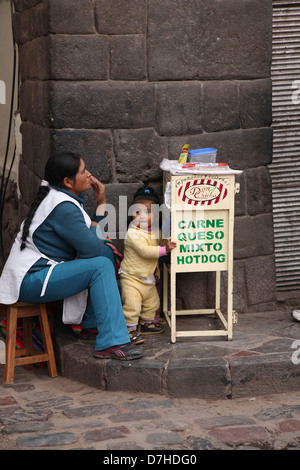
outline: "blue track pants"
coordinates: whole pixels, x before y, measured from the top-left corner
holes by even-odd
[[[115,275],[115,270],[114,265],[111,260],[104,256],[87,259],[79,259],[58,264],[54,267],[47,285],[46,291],[43,297],[40,296],[43,284],[49,268],[47,267],[39,271],[27,274],[23,280],[20,292],[19,300],[27,302],[51,302],[58,301],[76,294],[86,289],[89,289],[88,303],[83,322],[83,328],[90,328],[97,327],[99,334],[97,335],[95,349],[100,350],[105,349],[111,346],[124,344],[130,342]]]

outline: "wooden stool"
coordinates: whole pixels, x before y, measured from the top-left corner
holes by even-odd
[[[12,384],[14,380],[14,367],[23,364],[25,369],[30,369],[35,362],[47,362],[49,376],[53,377],[57,376],[57,372],[55,359],[52,342],[51,334],[49,326],[48,316],[45,304],[19,302],[9,305],[0,304],[0,315],[7,317],[6,340],[6,363],[4,369],[4,375],[3,384]],[[33,349],[32,338],[32,317],[38,316],[43,339],[44,351],[40,353]],[[17,319],[22,318],[23,328],[23,349],[16,349]]]

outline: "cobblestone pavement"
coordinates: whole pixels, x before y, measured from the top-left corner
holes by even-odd
[[[14,385],[0,385],[0,450],[70,450],[77,449],[114,451],[145,450],[152,452],[159,451],[185,451],[194,452],[198,450],[237,450],[277,449],[300,450],[300,390],[282,394],[226,400],[211,400],[175,398],[154,394],[102,391],[60,376],[53,379],[49,378],[46,368],[27,371],[20,367],[16,367]],[[0,366],[0,379],[2,382],[3,366]]]

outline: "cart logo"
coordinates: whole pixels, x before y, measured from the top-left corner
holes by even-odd
[[[182,200],[184,202],[195,205],[199,204],[204,205],[216,204],[227,196],[228,191],[224,184],[219,181],[207,179],[203,179],[192,181],[190,180],[181,186],[178,191],[178,195]]]

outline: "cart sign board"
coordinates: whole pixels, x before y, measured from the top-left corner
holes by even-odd
[[[225,184],[225,181],[220,181],[214,177],[213,179],[209,178],[193,179],[189,178],[187,181],[179,182],[178,194],[178,198],[187,204],[193,206],[201,205],[206,206],[218,204],[225,199],[228,194],[228,190]]]
[[[228,232],[229,226],[228,211],[231,201],[230,194],[231,190],[230,177],[214,175],[189,175],[174,177],[174,203],[172,211],[172,221],[174,238],[177,242],[177,247],[172,254],[172,259],[176,266],[176,272],[228,270]]]
[[[177,210],[175,220],[175,237],[177,240],[177,248],[176,259],[177,268],[178,272],[182,266],[182,271],[186,271],[190,270],[194,271],[227,270],[228,262],[228,215],[221,212],[208,213],[201,211],[202,215],[194,217],[192,212],[184,211],[184,218],[178,216],[179,212]]]
[[[194,208],[202,205],[204,209],[229,209],[229,189],[230,181],[229,177],[214,175],[207,176],[195,175],[191,175],[183,177],[176,177],[176,181],[175,185],[176,191],[176,204],[184,204]]]
[[[208,174],[192,173],[171,174],[166,171],[164,175],[165,191],[165,200],[170,208],[171,239],[177,242],[177,247],[171,251],[171,261],[169,265],[164,264],[164,285],[163,310],[171,331],[171,342],[175,342],[177,337],[190,336],[227,336],[231,341],[233,324],[237,319],[237,314],[232,310],[233,272],[233,246],[234,204],[235,194],[239,189],[239,184],[235,184],[235,175],[241,172],[238,170],[226,170]],[[177,310],[176,305],[176,273],[193,272],[200,272],[215,271],[215,308],[199,308],[188,310]],[[205,330],[194,328],[188,331],[177,327],[176,317],[182,315],[208,315],[212,314],[220,321],[223,328],[209,329]],[[221,307],[221,271],[227,271],[227,313],[223,314]]]

